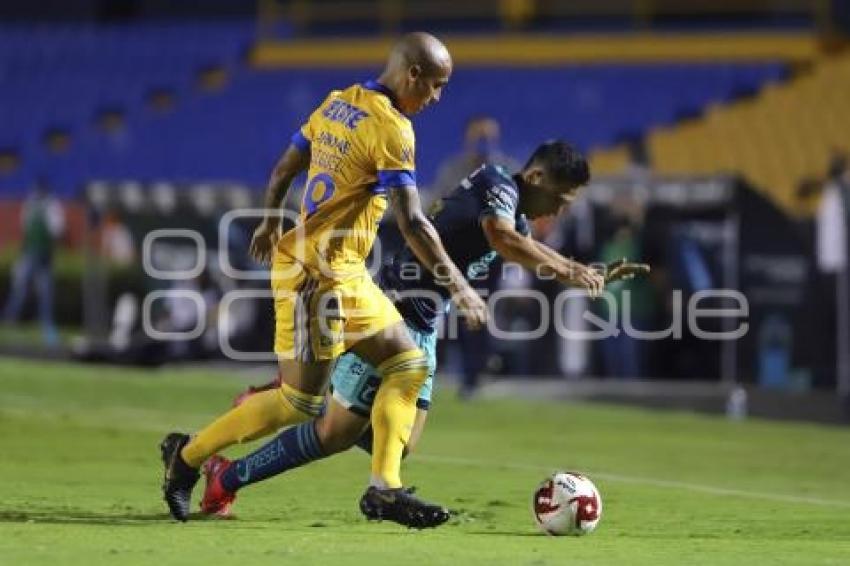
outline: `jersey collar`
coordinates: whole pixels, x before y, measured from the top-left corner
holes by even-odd
[[[366,89],[378,92],[388,97],[394,108],[403,114],[398,104],[395,94],[386,86],[380,83],[376,80],[368,80],[363,85]]]

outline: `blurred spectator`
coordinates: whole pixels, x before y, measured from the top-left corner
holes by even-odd
[[[524,354],[528,359],[528,374],[549,376],[561,374],[576,375],[576,367],[580,365],[584,368],[587,360],[586,351],[587,341],[564,339],[558,332],[552,317],[546,327],[545,334],[538,339],[524,343],[525,350]],[[556,217],[544,217],[536,219],[531,223],[532,233],[535,239],[569,257],[576,258],[575,250],[567,241],[567,227],[569,216],[564,215]],[[533,277],[527,274],[526,279],[530,289],[541,293],[547,298],[545,309],[551,309],[556,303],[559,294],[565,287],[554,279]],[[531,328],[540,328],[541,321],[540,305],[535,301],[526,299],[528,303],[520,312],[524,312]],[[576,307],[583,308],[585,301],[579,297],[565,302],[566,316],[573,315],[570,311]],[[576,358],[569,361],[573,365],[565,367],[564,360],[568,349]],[[566,320],[568,328],[573,329],[580,325],[570,325],[574,320]],[[570,205],[570,216],[573,213],[575,202]],[[521,303],[521,299],[513,299],[514,302]]]
[[[534,276],[524,268],[517,264],[500,262],[498,270],[498,290],[510,293],[496,303],[493,314],[493,325],[508,334],[507,338],[490,338],[486,343],[487,351],[496,350],[498,354],[498,366],[501,373],[525,376],[530,375],[534,369],[533,357],[529,351],[529,343],[525,341],[512,339],[512,335],[531,331],[539,327],[540,319],[540,304],[529,297],[527,292],[534,286]],[[477,385],[476,376],[471,373],[464,375],[464,381],[461,393],[468,396],[473,393]]]
[[[568,213],[558,219],[559,227],[550,234],[540,238],[546,243],[563,254],[585,264],[592,262],[595,258],[596,234],[596,223],[593,205],[586,192],[582,192],[571,204]],[[577,339],[557,333],[556,338],[558,357],[558,372],[570,378],[579,378],[587,375],[592,358],[592,341]],[[588,330],[587,322],[584,316],[589,304],[589,298],[576,296],[563,303],[563,311],[554,315],[561,316],[566,326],[571,332],[580,333]],[[535,234],[541,227],[541,220],[534,222]],[[563,288],[558,284],[554,289],[555,294],[560,293]]]
[[[512,173],[518,171],[522,164],[500,150],[500,125],[496,119],[485,115],[472,117],[468,120],[465,135],[465,146],[462,152],[446,160],[439,166],[436,181],[432,187],[432,194],[436,197],[442,197],[455,188],[460,180],[484,163],[500,165]]]
[[[185,281],[175,281],[172,286],[174,293],[166,298],[166,308],[156,330],[185,334],[189,334],[198,328],[199,336],[190,340],[172,340],[167,343],[169,350],[169,358],[173,360],[196,359],[212,355],[218,348],[218,309],[222,295],[221,290],[206,268],[196,279]]]
[[[500,125],[496,119],[485,115],[471,117],[467,124],[465,135],[465,149],[460,153],[447,159],[438,169],[437,180],[432,188],[433,198],[441,198],[456,188],[461,180],[484,163],[499,165],[511,172],[519,170],[521,166],[519,162],[502,152],[499,147],[500,137]],[[469,399],[477,388],[480,374],[490,358],[490,338],[487,330],[469,331],[464,325],[460,325],[458,339],[462,355],[462,382],[460,388],[460,398]],[[490,291],[495,289],[498,270],[495,263],[489,271],[489,276],[485,284]]]
[[[620,334],[608,337],[601,342],[603,371],[607,377],[628,378],[644,377],[646,373],[646,345],[638,338],[630,335],[629,329],[646,330],[654,316],[654,297],[649,281],[644,277],[637,277],[630,280],[611,283],[605,288],[611,299],[595,301],[603,319],[619,322]],[[601,247],[599,260],[606,265],[624,258],[633,261],[640,261],[643,257],[639,227],[632,218],[622,218],[618,227],[611,238]],[[612,306],[616,312],[609,312]],[[628,325],[622,324],[628,320]]]
[[[646,184],[652,175],[650,159],[649,153],[643,138],[634,138],[629,141],[627,147],[629,161],[624,171],[625,176],[637,184]]]
[[[149,327],[143,325],[143,299],[134,292],[125,292],[119,295],[114,307],[108,340],[101,341],[82,338],[73,343],[72,354],[75,359],[90,362],[104,362],[123,365],[156,366],[169,362],[203,359],[216,356],[219,352],[219,308],[223,290],[207,268],[197,278],[172,282],[169,295],[150,304]],[[149,332],[151,330],[161,333],[184,335],[180,337],[163,338]]]
[[[850,353],[846,347],[850,338],[850,277],[848,277],[848,214],[850,214],[850,164],[846,154],[837,151],[832,159],[828,176],[818,210],[816,225],[816,248],[817,262],[821,275],[821,286],[825,289],[829,288],[835,298],[835,333],[836,339],[835,374],[839,393],[845,396],[850,395]],[[830,304],[821,297],[820,302]]]
[[[53,308],[53,261],[54,249],[65,228],[65,220],[63,208],[59,202],[49,194],[48,186],[40,179],[24,203],[21,214],[22,236],[21,256],[13,268],[10,294],[3,313],[4,322],[11,323],[17,321],[24,306],[29,285],[33,284],[36,292],[39,318],[45,343],[52,346],[58,344],[58,333],[55,326]]]
[[[846,155],[836,154],[833,158],[830,166],[829,177],[824,187],[817,217],[817,259],[820,270],[829,273],[838,273],[846,268],[847,256],[847,229],[846,222],[848,211],[848,191],[850,191],[850,171]]]
[[[120,215],[115,211],[109,211],[104,217],[100,243],[101,255],[110,263],[121,266],[127,266],[132,264],[136,257],[136,253],[135,244],[132,235],[127,227],[122,221]]]

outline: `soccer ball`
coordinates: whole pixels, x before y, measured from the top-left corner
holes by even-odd
[[[533,516],[536,523],[547,534],[558,536],[566,535],[579,536],[592,532],[597,526],[602,514],[602,503],[600,495],[594,484],[586,476],[573,472],[556,472],[542,483],[534,492],[532,503]]]

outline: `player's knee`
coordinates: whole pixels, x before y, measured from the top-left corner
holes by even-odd
[[[323,396],[302,392],[285,383],[282,383],[279,392],[284,402],[290,405],[295,411],[301,415],[303,420],[307,420],[319,417],[323,411],[325,401]]]
[[[428,359],[422,350],[418,349],[412,349],[395,356],[382,364],[378,369],[384,380],[402,379],[411,385],[421,386],[427,378],[429,369]]]

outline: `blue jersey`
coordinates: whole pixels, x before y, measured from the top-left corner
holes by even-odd
[[[498,216],[514,222],[516,230],[523,235],[529,235],[528,221],[518,211],[519,189],[515,180],[500,166],[483,165],[467,177],[447,196],[436,203],[429,216],[441,239],[448,255],[469,281],[486,280],[490,265],[499,255],[491,248],[480,223],[487,216]],[[450,297],[446,287],[437,283],[433,275],[421,265],[410,248],[405,245],[380,272],[379,284],[391,296],[399,297],[395,302],[402,317],[412,326],[423,331],[433,331],[442,310],[434,300],[416,292],[437,293],[446,307]]]

